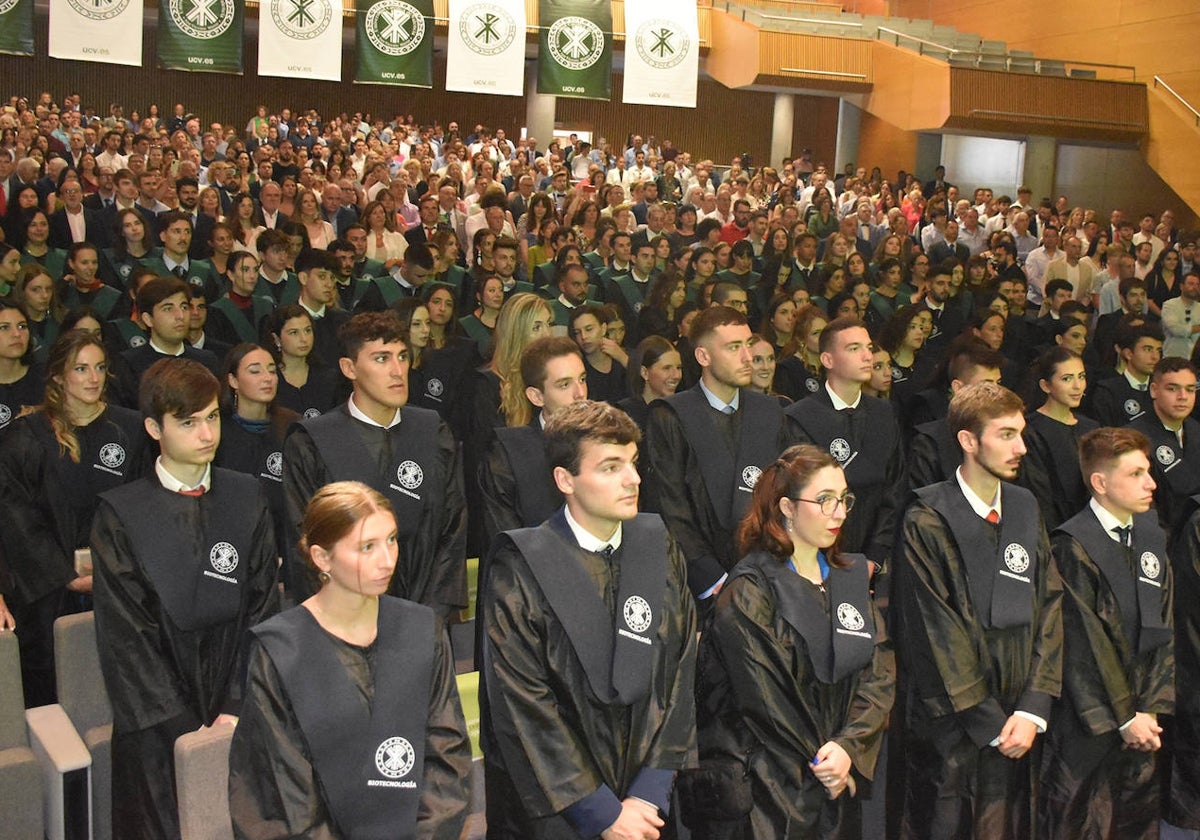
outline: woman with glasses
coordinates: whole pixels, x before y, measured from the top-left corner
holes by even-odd
[[[739,526],[738,541],[743,557],[722,588],[700,643],[697,679],[699,770],[683,774],[679,782],[685,819],[696,838],[861,837],[860,786],[872,778],[894,692],[894,656],[883,622],[870,594],[870,564],[863,555],[842,555],[837,548],[840,530],[855,502],[842,469],[829,453],[808,444],[789,448],[758,477],[749,510]],[[689,795],[715,786],[721,795]]]

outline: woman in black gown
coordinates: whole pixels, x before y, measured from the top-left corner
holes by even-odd
[[[758,478],[750,507],[737,533],[743,558],[728,576],[700,642],[697,681],[697,726],[701,773],[731,781],[727,802],[741,802],[746,813],[696,813],[684,817],[698,838],[795,838],[860,838],[861,820],[858,792],[872,776],[894,694],[894,655],[880,615],[871,597],[869,563],[862,555],[841,555],[836,548],[839,530],[854,502],[841,467],[825,452],[811,445],[792,446]]]
[[[234,836],[242,839],[387,837],[399,840],[457,840],[466,819],[471,750],[458,697],[449,638],[429,608],[385,595],[399,556],[395,520],[387,499],[358,482],[334,482],[320,489],[306,508],[301,546],[322,586],[302,604],[254,628],[245,699],[230,751],[229,797]]]
[[[1083,360],[1077,353],[1060,346],[1046,352],[1038,362],[1036,373],[1040,390],[1046,395],[1042,407],[1026,415],[1026,425],[1023,435],[1027,451],[1021,462],[1018,483],[1028,488],[1037,499],[1048,533],[1083,510],[1090,497],[1081,475],[1078,451],[1079,439],[1100,426],[1095,420],[1076,413],[1087,387],[1087,376]]]
[[[27,705],[54,703],[53,620],[89,606],[93,580],[85,562],[76,563],[76,551],[88,547],[99,493],[140,478],[144,470],[145,435],[139,413],[106,402],[107,356],[102,339],[81,329],[63,333],[50,348],[44,402],[15,421],[0,447],[0,502],[5,524],[0,531],[3,553],[12,583],[9,605],[16,619]]]

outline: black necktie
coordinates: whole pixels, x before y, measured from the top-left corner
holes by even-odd
[[[616,550],[611,544],[607,544],[600,549],[597,553],[606,560],[610,560]]]
[[[181,265],[177,265],[173,270],[174,275],[180,279],[185,279],[187,274],[185,267]]]
[[[1132,526],[1116,526],[1110,530],[1117,534],[1120,544],[1127,548],[1132,547]]]

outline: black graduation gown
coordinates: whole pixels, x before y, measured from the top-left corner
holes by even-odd
[[[710,589],[739,560],[734,542],[736,527],[749,503],[750,495],[761,469],[773,461],[788,444],[788,434],[781,406],[775,398],[741,388],[738,411],[728,417],[710,408],[698,386],[651,404],[645,443],[658,509],[688,561],[688,584],[696,596]],[[706,434],[689,433],[682,416],[704,421]]]
[[[44,398],[45,382],[45,370],[43,366],[35,363],[29,366],[24,376],[14,382],[0,384],[0,441],[2,441],[11,428],[13,423],[25,408],[41,404]]]
[[[1043,772],[1039,806],[1039,838],[1113,837],[1123,840],[1155,840],[1159,835],[1158,754],[1126,749],[1118,728],[1138,712],[1168,715],[1174,710],[1175,676],[1173,651],[1171,566],[1165,553],[1166,539],[1152,512],[1135,516],[1131,550],[1110,539],[1089,506],[1058,528],[1052,539],[1053,553],[1063,581],[1064,668],[1062,697],[1056,705]],[[1151,587],[1149,599],[1139,590]]]
[[[389,593],[430,606],[442,616],[466,606],[465,513],[457,446],[446,424],[432,412],[414,407],[403,407],[401,423],[389,431],[354,420],[345,405],[327,414],[294,425],[286,438],[284,449],[284,489],[289,529],[288,546],[297,545],[306,505],[319,488],[332,481],[357,480],[374,487],[392,502],[400,531],[400,558]],[[314,592],[305,561],[293,547],[286,556],[290,564],[285,582],[298,602]],[[346,445],[332,464],[321,451],[310,427],[319,423],[333,430],[329,435]],[[399,462],[390,464],[386,476],[380,465],[385,460]],[[383,447],[390,446],[395,457],[387,458]],[[414,486],[401,488],[397,482]]]
[[[535,416],[527,426],[499,428],[483,462],[480,466],[479,481],[483,496],[485,531],[488,545],[504,531],[539,525],[562,507],[563,498],[554,481],[545,450],[545,440],[539,416]]]
[[[790,566],[764,553],[754,553],[741,560],[723,589],[701,639],[697,668],[698,741],[702,768],[710,761],[746,763],[753,790],[754,809],[740,824],[715,824],[693,833],[698,838],[861,838],[859,801],[847,792],[832,801],[810,768],[814,754],[825,743],[833,739],[847,751],[860,796],[873,775],[894,693],[895,657],[880,614],[870,599],[866,568],[850,579],[870,623],[856,628],[865,634],[862,666],[832,675],[831,614],[839,605],[833,603],[832,576],[851,572],[831,569],[828,595],[795,573]],[[814,646],[790,620],[813,616]],[[786,617],[781,590],[798,614]],[[856,608],[850,615],[862,620],[864,613]],[[859,556],[854,562],[865,565],[866,558]]]
[[[1200,831],[1200,498],[1193,498],[1194,511],[1169,554],[1173,570],[1175,645],[1176,698],[1174,717],[1170,722],[1166,744],[1170,755],[1168,780],[1164,787],[1164,819],[1173,826]]]
[[[310,365],[308,377],[304,385],[298,388],[288,383],[282,375],[278,379],[277,404],[294,412],[307,419],[321,415],[335,407],[339,401],[338,393],[343,381],[337,368]]]
[[[931,840],[973,837],[991,840],[1022,840],[1032,836],[1039,744],[1019,761],[1010,760],[988,745],[1017,708],[1048,719],[1052,698],[1060,694],[1062,666],[1062,590],[1043,527],[1036,523],[1036,548],[1028,550],[1033,592],[1029,601],[1010,605],[1032,611],[1027,623],[997,629],[986,617],[996,608],[994,585],[982,606],[974,602],[973,590],[983,582],[971,577],[947,517],[986,532],[983,536],[997,551],[1006,522],[1019,527],[1020,507],[1036,516],[1036,502],[1025,489],[1004,483],[1002,502],[1005,520],[998,525],[988,524],[967,507],[966,515],[940,512],[919,496],[907,509],[901,521],[889,620],[897,640],[898,669],[905,684],[906,746],[905,810],[900,835],[905,838]],[[922,493],[956,494],[967,504],[955,479],[923,489]]]
[[[819,392],[823,381],[820,376],[811,372],[799,357],[793,355],[778,361],[772,389],[796,402]]]
[[[1037,499],[1045,527],[1051,531],[1076,514],[1087,504],[1090,494],[1083,481],[1078,454],[1079,442],[1085,434],[1099,427],[1098,422],[1077,413],[1075,425],[1066,425],[1035,410],[1025,415],[1026,425],[1023,436],[1027,451],[1021,462],[1017,483],[1029,489]]]
[[[585,356],[584,361],[587,378],[588,394],[589,399],[596,401],[603,401],[615,405],[621,400],[628,396],[629,390],[626,368],[615,360],[611,360],[611,365],[608,372],[601,372],[592,366]]]
[[[1152,474],[1157,486],[1154,495],[1159,521],[1168,534],[1168,546],[1173,546],[1176,537],[1182,529],[1191,508],[1190,497],[1200,491],[1200,422],[1188,417],[1183,422],[1184,444],[1181,448],[1174,432],[1166,429],[1151,405],[1143,416],[1130,423],[1129,427],[1143,433],[1150,441],[1150,461]]]
[[[353,826],[339,825],[331,814],[324,785],[315,766],[312,751],[283,677],[263,643],[256,641],[251,646],[243,710],[230,748],[229,796],[234,835],[239,840],[253,840],[264,837],[300,837],[323,840],[353,837]],[[458,840],[466,818],[471,757],[466,725],[459,701],[449,638],[440,624],[436,625],[418,819],[416,826],[405,832],[398,827],[395,837],[427,840]],[[380,635],[370,647],[356,646],[320,630],[346,675],[312,672],[303,676],[317,684],[347,679],[367,707],[387,713],[389,697],[375,697],[376,658],[384,647],[399,640]],[[391,707],[393,717],[404,717],[403,710]],[[329,727],[339,729],[339,721],[331,718]]]
[[[657,619],[642,698],[629,704],[599,696],[559,614],[543,592],[536,573],[510,536],[498,542],[491,556],[482,619],[485,626],[485,760],[487,769],[489,837],[577,840],[580,836],[561,813],[587,798],[624,797],[661,789],[662,777],[684,768],[695,745],[694,675],[696,648],[695,608],[686,584],[686,569],[682,553],[654,515],[641,514],[654,538],[666,540],[666,579],[660,602],[650,606]],[[540,528],[552,530],[563,551],[553,561],[578,565],[574,572],[595,586],[584,598],[598,596],[616,626],[624,612],[618,597],[623,565],[649,555],[650,548],[640,551],[630,523],[625,523],[622,545],[610,560],[578,547],[561,512]],[[507,787],[508,796],[493,795]]]
[[[848,486],[856,497],[856,504],[843,523],[840,539],[840,547],[847,552],[863,553],[881,566],[886,566],[891,558],[897,512],[897,489],[906,486],[899,430],[891,405],[886,401],[863,394],[857,408],[836,411],[827,388],[822,387],[817,393],[790,406],[785,412],[793,442],[812,444],[830,454],[844,469]]]
[[[468,386],[472,372],[479,362],[475,343],[451,337],[441,349],[427,348],[423,354],[420,367],[410,370],[410,398],[413,405],[437,411],[450,428],[456,440],[463,441],[468,433],[469,416]]]
[[[917,426],[913,432],[906,464],[909,476],[909,487],[914,490],[953,478],[955,472],[962,462],[962,451],[945,420],[935,420]]]
[[[212,722],[220,713],[239,713],[249,628],[278,610],[277,562],[271,517],[257,481],[236,473],[214,468],[210,492],[195,498],[165,490],[154,477],[104,493],[97,511],[90,541],[95,569],[95,610],[101,669],[113,710],[113,837],[150,840],[179,835],[174,785],[174,741],[178,736]],[[242,545],[229,569],[229,557],[212,538]],[[248,510],[246,518],[222,514],[220,523],[212,519],[220,510]],[[148,546],[153,538],[164,546],[139,553],[139,540]]]
[[[1136,390],[1129,382],[1126,376],[1122,374],[1104,379],[1091,389],[1091,400],[1088,413],[1104,426],[1122,427],[1153,411],[1152,402],[1148,390]]]
[[[283,469],[283,445],[287,430],[292,423],[300,419],[298,414],[286,408],[277,407],[270,413],[267,428],[261,433],[254,432],[241,425],[229,414],[222,413],[221,438],[214,461],[214,465],[251,476],[258,480],[266,497],[273,520],[278,553],[280,557],[287,556],[288,548],[287,542],[286,513],[282,483]]]

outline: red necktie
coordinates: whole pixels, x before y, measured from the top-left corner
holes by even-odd
[[[986,517],[986,521],[993,524],[998,524],[1000,520],[1000,516],[996,510],[992,509],[988,513]]]
[[[180,489],[179,494],[191,497],[198,497],[204,494],[204,489],[202,486],[195,489]]]

